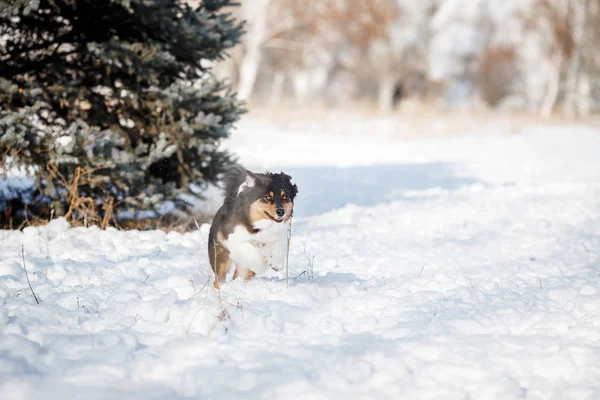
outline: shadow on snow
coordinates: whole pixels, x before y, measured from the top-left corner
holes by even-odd
[[[447,191],[451,191],[482,182],[466,177],[456,176],[457,167],[453,163],[427,163],[425,164],[404,164],[382,165],[351,167],[343,168],[326,166],[314,167],[298,167],[286,168],[285,172],[291,175],[299,188],[299,192],[295,206],[295,215],[303,217],[316,215],[337,209],[349,204],[361,206],[372,206],[378,204],[400,199],[409,191],[423,191],[437,189]]]

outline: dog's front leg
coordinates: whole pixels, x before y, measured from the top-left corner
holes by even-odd
[[[267,262],[269,267],[276,271],[281,271],[283,263],[287,248],[287,241],[281,240],[270,244],[264,249],[268,251],[267,258]]]
[[[230,246],[229,249],[231,258],[242,267],[250,270],[254,272],[262,272],[266,270],[267,261],[266,258],[259,248],[258,248],[250,241],[242,241],[235,243],[235,246]]]

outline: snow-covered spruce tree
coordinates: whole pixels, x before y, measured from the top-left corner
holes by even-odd
[[[198,195],[205,184],[216,180],[218,171],[232,161],[230,155],[218,148],[220,140],[226,138],[242,110],[241,105],[225,83],[217,80],[210,72],[210,62],[224,58],[225,51],[238,43],[243,28],[226,9],[234,4],[229,0],[206,0],[194,3],[174,0],[0,0],[0,168],[8,163],[33,168],[37,184],[26,200],[12,201],[12,218],[24,218],[24,202],[30,214],[44,217],[74,214],[74,200],[84,199],[102,216],[108,200],[118,210],[156,210],[169,200],[185,210],[185,200]]]

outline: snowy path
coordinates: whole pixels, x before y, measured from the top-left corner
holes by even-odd
[[[205,244],[207,228],[187,234],[68,228],[61,219],[46,227],[16,232],[0,231],[0,399],[185,399],[189,398],[384,399],[600,399],[600,133],[586,127],[533,127],[518,135],[489,134],[407,139],[367,122],[347,124],[322,132],[316,127],[277,128],[247,119],[228,144],[251,169],[285,169],[299,185],[290,264],[292,279],[288,290],[278,274],[225,285],[219,299],[213,289],[201,291],[208,278]],[[21,245],[25,245],[27,266],[33,286],[42,304],[36,305],[26,285],[21,259]]]

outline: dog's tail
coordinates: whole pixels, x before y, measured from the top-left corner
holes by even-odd
[[[224,192],[225,202],[233,201],[238,195],[241,185],[245,182],[247,178],[248,172],[245,168],[238,164],[236,164],[228,168],[225,172],[223,180],[224,184]]]

